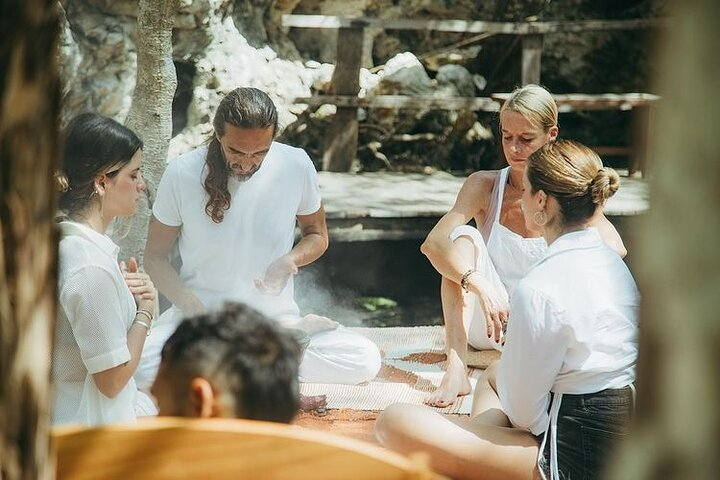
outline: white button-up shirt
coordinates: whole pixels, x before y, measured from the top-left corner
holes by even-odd
[[[134,421],[136,417],[136,402],[146,404],[149,399],[138,391],[132,377],[115,398],[108,398],[98,390],[92,375],[127,362],[132,358],[127,345],[127,332],[136,314],[136,305],[117,263],[118,247],[110,238],[78,223],[65,221],[60,223],[62,235],[59,247],[60,265],[58,283],[59,307],[52,363],[54,393],[53,424],[78,423],[90,425],[124,421]]]
[[[513,425],[539,435],[547,429],[550,420],[548,413],[550,392],[580,394],[627,386],[634,381],[637,355],[637,322],[639,295],[635,282],[623,260],[602,241],[595,228],[564,234],[550,245],[545,255],[519,284],[511,300],[511,316],[506,341],[497,374],[497,389],[502,406]]]

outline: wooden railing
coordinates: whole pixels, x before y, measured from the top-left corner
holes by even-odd
[[[283,26],[299,28],[338,29],[336,64],[328,94],[294,99],[298,103],[313,105],[332,104],[337,106],[336,116],[326,134],[322,169],[338,172],[348,171],[357,152],[358,136],[358,108],[426,108],[452,110],[497,111],[508,94],[494,94],[489,97],[466,97],[446,98],[388,95],[358,98],[359,80],[364,32],[365,28],[379,28],[389,30],[431,30],[435,31],[518,35],[522,36],[521,84],[540,83],[540,73],[543,35],[559,32],[583,32],[595,30],[623,30],[669,26],[669,19],[598,20],[567,22],[496,22],[451,20],[387,19],[346,17],[315,15],[283,15]],[[581,94],[555,95],[560,112],[584,110],[637,110],[635,125],[641,140],[633,147],[615,151],[632,155],[630,171],[643,169],[648,155],[645,139],[652,122],[651,106],[658,100],[658,96],[642,93],[593,95]]]

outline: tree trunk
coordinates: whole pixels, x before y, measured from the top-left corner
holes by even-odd
[[[142,172],[148,187],[148,194],[150,201],[166,166],[168,149],[172,131],[172,103],[177,84],[176,74],[172,56],[172,31],[177,4],[175,0],[140,0],[138,12],[137,48],[137,78],[131,106],[125,123],[144,141]],[[143,202],[127,225],[117,228],[114,237],[121,247],[121,258],[136,257],[142,264],[142,256],[147,236],[147,230],[150,213],[148,205]]]
[[[639,262],[638,278],[643,296],[641,315],[637,413],[634,431],[608,479],[716,479],[720,470],[720,282],[719,238],[720,234],[720,141],[717,134],[720,121],[720,64],[717,60],[717,46],[720,42],[717,20],[720,16],[720,3],[715,0],[677,1],[672,27],[659,50],[664,55],[657,71],[662,73],[658,90],[662,97],[653,134],[652,185],[652,207],[644,227],[642,241],[637,253]]]
[[[56,61],[59,30],[59,17],[55,0],[27,0],[23,2],[4,2],[0,11],[2,38],[0,42],[0,361],[0,478],[7,480],[52,478],[49,460],[50,356],[56,312],[57,237],[53,219],[56,203],[53,175],[58,155],[57,128],[60,92]]]

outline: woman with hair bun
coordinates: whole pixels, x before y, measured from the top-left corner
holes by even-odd
[[[549,247],[541,259],[518,284],[509,305],[513,313],[501,359],[486,370],[477,385],[470,420],[450,419],[424,406],[394,404],[384,412],[375,426],[378,437],[384,445],[406,454],[417,451],[427,451],[435,469],[453,478],[600,478],[616,443],[626,434],[633,406],[637,340],[638,289],[627,267],[618,254],[610,248],[590,221],[607,199],[617,191],[619,180],[616,171],[604,167],[593,150],[571,141],[556,141],[540,148],[529,157],[523,181],[522,210],[527,227],[539,230]]]
[[[56,177],[61,192],[59,202],[62,213],[59,223],[60,230],[58,287],[59,307],[52,361],[54,395],[53,424],[77,423],[91,425],[135,420],[139,415],[155,415],[157,411],[151,398],[137,389],[133,376],[138,364],[144,344],[157,310],[157,293],[148,275],[139,271],[135,259],[118,264],[118,246],[104,233],[115,216],[132,216],[146,187],[140,172],[143,143],[132,131],[112,119],[89,113],[76,116],[65,129],[62,171]]]
[[[521,210],[522,182],[528,157],[545,144],[554,141],[558,135],[558,108],[551,94],[539,85],[529,84],[513,91],[503,105],[499,115],[503,154],[509,166],[497,171],[479,171],[470,175],[463,185],[452,208],[431,231],[421,249],[442,276],[441,289],[447,358],[446,371],[437,390],[427,397],[426,404],[438,407],[446,407],[471,391],[466,362],[468,344],[477,349],[501,349],[503,331],[508,321],[512,321],[513,313],[509,308],[509,301],[519,280],[525,276],[532,265],[544,255],[548,245],[535,226],[525,224]],[[599,208],[590,220],[605,241],[623,257],[626,252],[622,239]],[[473,218],[477,228],[467,224]]]

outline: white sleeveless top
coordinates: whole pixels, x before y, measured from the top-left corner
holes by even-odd
[[[494,266],[507,291],[510,296],[520,280],[526,275],[532,265],[542,258],[548,247],[543,237],[531,238],[523,237],[504,226],[500,222],[500,216],[503,196],[509,173],[511,167],[506,167],[500,171],[491,195],[491,202],[487,212],[486,219],[481,232],[486,242],[488,252]]]

